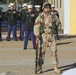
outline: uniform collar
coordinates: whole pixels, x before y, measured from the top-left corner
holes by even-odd
[[[47,13],[44,13],[45,16],[51,15],[50,11],[49,13],[45,14]]]

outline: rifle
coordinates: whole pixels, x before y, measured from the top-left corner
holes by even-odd
[[[35,67],[35,74],[40,73],[42,73],[42,36],[41,35],[42,33],[40,31],[40,36],[39,40],[36,45],[36,54]],[[40,46],[39,47],[39,45],[40,45]]]
[[[39,41],[37,42],[36,47],[36,54],[35,67],[35,74],[40,73],[42,73],[42,41],[41,40],[42,40],[40,36],[40,47],[39,46]]]
[[[38,43],[37,41],[36,48],[36,54],[35,65],[35,74],[37,74],[38,68],[37,69],[38,65]]]
[[[35,73],[37,74],[38,73],[42,73],[42,66],[43,62],[42,57],[42,33],[43,33],[45,28],[44,25],[44,15],[40,16],[41,19],[42,20],[40,24],[39,32],[40,38],[39,36],[39,40],[36,45],[36,59],[35,64],[36,62],[35,67]],[[39,47],[39,45],[40,45],[40,46]]]

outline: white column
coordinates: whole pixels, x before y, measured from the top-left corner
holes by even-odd
[[[69,34],[70,32],[70,0],[64,0],[64,34]]]

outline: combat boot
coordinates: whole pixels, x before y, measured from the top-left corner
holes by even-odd
[[[37,74],[43,73],[42,72],[42,61],[40,59],[37,67]]]
[[[54,65],[54,72],[58,74],[61,74],[61,71],[59,70],[57,65]]]
[[[42,69],[41,68],[38,72],[37,70],[37,74],[41,74],[42,73]]]

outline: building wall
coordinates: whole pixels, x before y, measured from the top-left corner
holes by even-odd
[[[64,0],[64,34],[70,34],[70,6],[69,8],[70,4],[69,0]]]
[[[76,8],[75,10],[76,4],[76,0],[45,0],[49,2],[50,2],[50,3],[55,5],[55,9],[59,12],[60,18],[62,24],[63,34],[76,35]]]
[[[55,8],[58,12],[60,16],[60,18],[62,25],[62,29],[61,33],[64,33],[64,0],[48,0],[49,3],[50,1],[50,3],[55,5]]]
[[[76,8],[75,10],[76,4],[76,0],[64,0],[64,34],[75,35],[76,35]]]
[[[70,34],[75,35],[76,35],[76,0],[70,0],[70,7],[69,5],[70,9]]]

